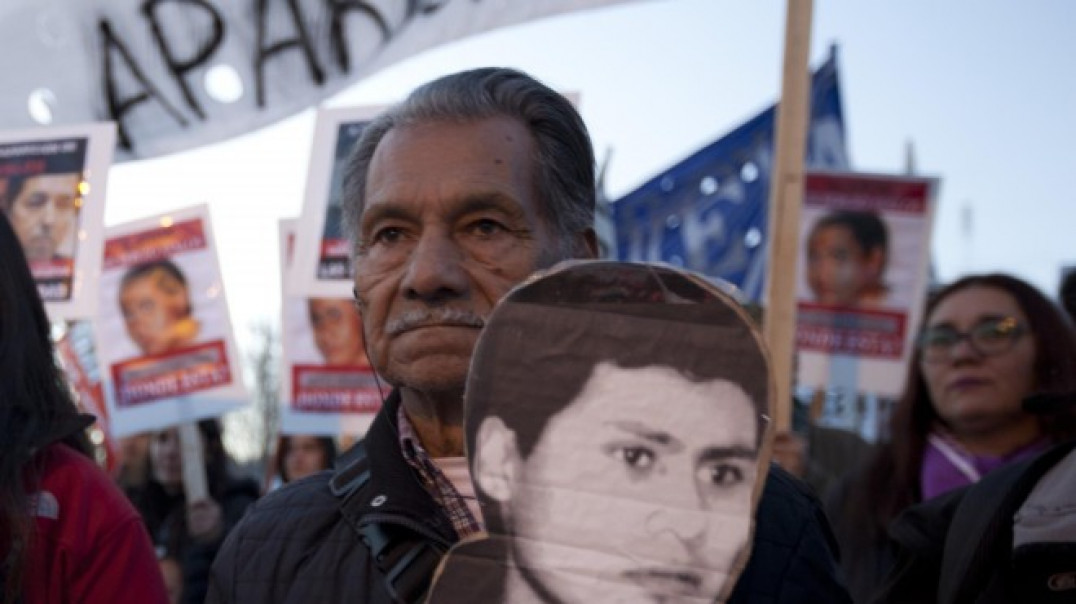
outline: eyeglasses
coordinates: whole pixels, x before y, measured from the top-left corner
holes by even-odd
[[[919,336],[917,342],[923,361],[929,363],[941,363],[951,359],[953,350],[958,343],[966,339],[973,350],[982,356],[994,356],[1002,354],[1011,349],[1020,337],[1026,333],[1027,328],[1012,317],[992,318],[982,320],[965,333],[948,326],[940,326],[926,329]]]

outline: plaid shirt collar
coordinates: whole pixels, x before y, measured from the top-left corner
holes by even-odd
[[[407,416],[401,403],[397,413],[397,421],[400,444],[403,455],[408,464],[417,472],[425,488],[446,513],[461,540],[484,529],[470,511],[465,500],[450,481],[441,471],[428,455]]]

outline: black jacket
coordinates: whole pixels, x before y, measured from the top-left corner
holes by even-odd
[[[211,565],[224,541],[224,536],[207,542],[196,541],[187,534],[186,515],[186,498],[182,492],[170,496],[157,481],[150,480],[143,488],[128,491],[127,495],[141,515],[159,555],[175,558],[182,570],[183,588],[181,601],[185,604],[200,604],[205,601]],[[212,494],[221,509],[224,535],[231,530],[243,516],[245,511],[259,496],[258,484],[249,479],[238,479],[225,476]]]
[[[907,509],[890,526],[889,533],[897,551],[896,564],[874,601],[895,604],[929,602],[944,604],[986,604],[1070,601],[1072,591],[1049,593],[1039,587],[1040,573],[1049,569],[1049,564],[1026,563],[1013,556],[1013,516],[1043,475],[1076,446],[1076,441],[1067,441],[1035,457],[1000,468],[973,485],[955,490]]]
[[[393,584],[397,590],[421,593],[435,566],[437,557],[458,540],[448,518],[424,489],[401,454],[395,421],[399,403],[398,393],[392,393],[361,444],[365,448],[369,472],[348,476],[347,460],[354,452],[347,453],[337,473],[324,472],[280,489],[257,503],[229,536],[213,566],[208,602],[304,602],[360,602],[374,604],[393,602],[384,573],[396,566],[405,585]],[[729,602],[842,603],[851,601],[837,578],[835,543],[817,500],[803,484],[774,466],[770,471],[758,511],[753,553]],[[395,565],[403,550],[418,551],[413,547],[388,547],[380,568],[364,541],[379,547],[379,540],[368,531],[372,525],[393,533],[388,541],[426,544],[409,571]],[[350,494],[338,498],[333,488]]]

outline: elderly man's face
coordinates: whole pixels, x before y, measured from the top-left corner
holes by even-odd
[[[757,411],[742,387],[722,378],[695,383],[669,367],[654,366],[628,369],[601,362],[572,404],[549,421],[531,453],[512,474],[511,494],[503,504],[517,565],[563,602],[711,602],[719,594],[736,559],[746,545],[750,529],[753,491],[757,474]]]
[[[369,169],[366,207],[359,226],[360,250],[355,265],[355,279],[366,338],[374,368],[392,384],[422,391],[450,391],[463,387],[475,342],[488,314],[502,295],[536,269],[556,261],[554,237],[540,218],[534,171],[534,140],[523,124],[513,118],[497,117],[463,123],[431,122],[393,129],[380,142]]]
[[[63,249],[74,232],[78,209],[77,205],[79,178],[79,173],[37,175],[26,179],[16,197],[12,202],[9,212],[10,219],[29,260],[50,260]]]

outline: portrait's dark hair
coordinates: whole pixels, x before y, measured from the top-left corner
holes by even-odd
[[[865,482],[855,485],[842,512],[863,520],[857,524],[863,528],[852,537],[870,541],[884,538],[886,527],[902,510],[921,500],[919,478],[927,439],[935,423],[941,420],[934,408],[921,367],[921,352],[916,349],[908,366],[903,390],[890,419],[891,442],[878,450],[869,467]],[[1029,335],[1034,338],[1034,374],[1036,391],[1043,393],[1068,393],[1076,390],[1076,338],[1071,325],[1056,306],[1038,290],[1024,281],[1005,274],[985,274],[965,277],[937,291],[930,299],[924,312],[924,325],[941,302],[956,293],[972,287],[994,288],[1011,295],[1027,318]],[[1042,432],[1054,443],[1076,437],[1076,409],[1068,407],[1039,415]]]
[[[837,211],[821,217],[812,227],[809,240],[817,233],[825,228],[840,227],[847,229],[861,249],[863,253],[867,254],[876,249],[881,251],[884,258],[888,260],[888,231],[883,219],[874,211]]]
[[[59,439],[89,457],[91,448],[84,432],[76,429],[80,422],[77,409],[64,375],[57,363],[50,335],[50,325],[19,241],[6,217],[0,214],[0,444],[0,522],[6,542],[0,545],[0,550],[7,551],[7,558],[0,561],[0,573],[6,576],[3,586],[2,602],[14,602],[21,593],[21,581],[25,571],[27,548],[33,537],[33,523],[24,486],[34,489],[40,480],[40,470],[34,462],[34,456],[44,446]]]
[[[359,226],[365,203],[368,170],[379,143],[390,130],[425,123],[466,123],[494,117],[506,117],[519,120],[533,136],[535,153],[533,160],[536,191],[543,204],[539,209],[541,216],[563,247],[560,251],[562,257],[581,256],[585,251],[571,246],[582,239],[578,236],[592,227],[596,200],[595,162],[593,150],[585,124],[576,110],[566,98],[524,73],[506,68],[481,68],[441,77],[414,90],[405,100],[374,119],[365,129],[346,164],[342,194],[344,229],[350,236],[354,251],[359,250]]]
[[[671,368],[693,382],[726,379],[742,387],[757,409],[758,443],[762,440],[769,411],[771,389],[768,360],[761,339],[747,315],[732,298],[704,282],[668,268],[613,262],[584,262],[565,268],[514,289],[493,312],[477,343],[466,387],[465,429],[468,451],[475,452],[477,432],[483,418],[498,416],[515,435],[516,448],[524,459],[529,456],[549,420],[575,401],[599,363],[607,362],[624,369],[659,366]],[[495,515],[486,514],[491,531],[504,530]],[[647,392],[644,396],[660,398],[660,393]]]
[[[276,460],[276,470],[278,475],[283,483],[291,482],[291,477],[287,476],[286,471],[285,461],[291,446],[293,436],[285,435],[280,435],[275,456]],[[323,469],[328,469],[333,467],[337,454],[337,448],[333,438],[325,436],[317,437],[317,442],[322,452],[324,461]]]
[[[186,304],[183,315],[188,317],[192,312],[189,294],[189,285],[186,277],[182,270],[168,257],[159,259],[135,265],[128,269],[121,280],[119,289],[120,293],[132,283],[148,276],[157,271],[162,271],[179,282],[188,293]]]

